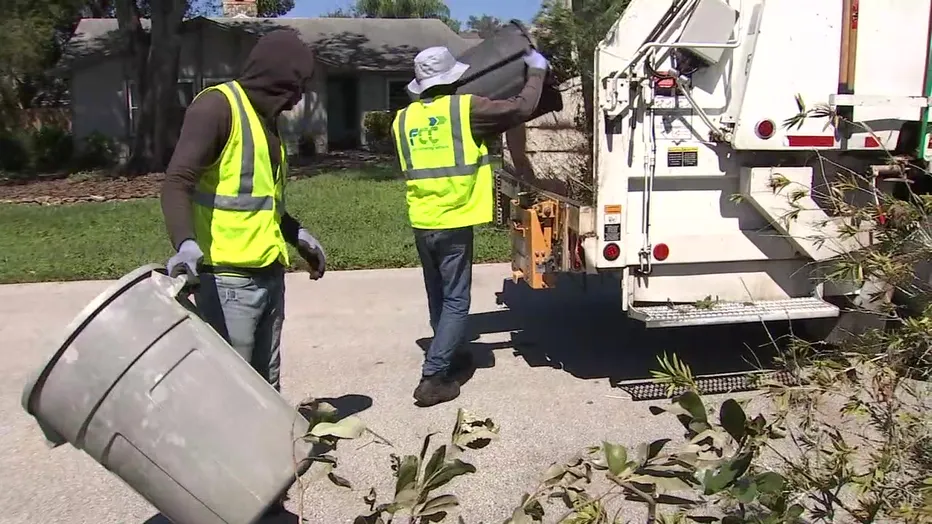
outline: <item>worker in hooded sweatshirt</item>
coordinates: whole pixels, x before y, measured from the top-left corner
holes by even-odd
[[[294,246],[311,268],[311,279],[319,279],[325,272],[326,258],[322,245],[285,210],[284,188],[287,175],[287,155],[277,128],[277,117],[300,102],[314,70],[315,55],[292,30],[276,30],[260,38],[253,48],[238,79],[202,90],[186,111],[180,137],[168,167],[161,193],[161,205],[170,240],[177,252],[167,263],[167,271],[174,276],[185,271],[200,278],[194,297],[200,314],[247,362],[280,392],[280,342],[284,311],[284,275],[290,259],[285,242]]]
[[[420,98],[396,113],[392,129],[401,168],[406,178],[408,212],[425,280],[430,324],[434,334],[423,364],[420,381],[413,395],[419,406],[428,406],[455,399],[461,391],[455,375],[473,366],[471,355],[465,350],[467,322],[471,299],[474,226],[493,221],[493,174],[486,141],[524,122],[532,115],[539,101],[548,63],[537,50],[529,50],[524,59],[528,67],[524,89],[511,99],[496,100],[470,95],[455,95],[452,85],[468,70],[468,65],[457,61],[446,47],[431,47],[420,52],[414,59],[415,77],[407,87]]]

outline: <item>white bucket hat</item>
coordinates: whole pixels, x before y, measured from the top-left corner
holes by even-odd
[[[429,88],[439,85],[448,85],[457,81],[470,66],[464,63],[457,61],[446,47],[438,46],[424,49],[415,57],[414,62],[415,79],[410,82],[406,88],[414,94],[420,94]]]

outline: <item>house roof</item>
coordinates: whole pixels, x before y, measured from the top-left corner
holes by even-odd
[[[439,20],[433,19],[324,18],[244,18],[196,17],[185,22],[185,31],[195,31],[207,25],[233,30],[242,30],[259,35],[276,29],[287,28],[295,30],[305,42],[313,46],[318,57],[324,63],[361,70],[410,71],[415,54],[427,47],[445,45],[456,55],[478,43],[476,39],[463,38]],[[121,51],[117,19],[82,19],[65,48],[62,65],[76,67],[86,58],[118,55]],[[143,27],[149,29],[149,20],[143,20]]]

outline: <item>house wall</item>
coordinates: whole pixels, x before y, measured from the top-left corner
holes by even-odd
[[[122,149],[127,149],[128,124],[126,96],[126,89],[123,79],[123,66],[117,59],[99,62],[77,72],[72,76],[70,89],[71,93],[72,132],[77,142],[97,132],[117,140]]]
[[[290,155],[295,155],[301,149],[324,153],[329,150],[327,101],[328,103],[327,80],[330,75],[350,74],[358,80],[355,94],[357,107],[355,122],[336,122],[337,126],[353,126],[359,129],[359,143],[365,145],[365,135],[362,124],[364,112],[388,109],[388,80],[407,82],[413,75],[396,73],[364,73],[330,70],[325,64],[318,64],[313,81],[303,99],[290,111],[283,113],[280,121],[281,131]],[[116,140],[124,151],[128,151],[130,136],[129,98],[126,63],[121,59],[112,57],[74,71],[71,79],[74,137],[79,141],[96,131]],[[189,82],[194,95],[206,86],[235,78],[256,40],[255,36],[214,26],[206,26],[203,30],[184,34],[179,71],[179,83]]]
[[[74,70],[71,77],[72,112],[74,138],[78,142],[96,132],[112,137],[124,153],[128,152],[130,141],[130,129],[128,79],[129,64],[122,58],[111,58],[98,61]],[[211,84],[224,82],[236,77],[256,40],[254,36],[240,32],[209,26],[202,30],[184,35],[179,67],[179,83],[191,83],[193,95]],[[325,94],[321,94],[321,81],[326,78],[325,68],[321,67],[320,75],[316,77],[304,99],[292,111],[284,113],[281,120],[282,130],[290,154],[296,154],[300,137],[307,134],[316,135],[323,132],[324,136],[313,136],[313,142],[326,146],[326,110],[321,101],[325,100]]]
[[[364,127],[362,123],[366,112],[375,111],[383,111],[389,109],[389,83],[394,82],[406,84],[413,78],[413,74],[386,73],[362,73],[360,77],[359,88],[360,110],[359,118],[360,138],[360,143],[366,146],[366,139]]]
[[[355,85],[353,92],[347,92],[342,88],[343,84],[339,82],[332,82],[328,87],[327,78],[320,80],[325,89],[319,91],[324,110],[318,115],[310,115],[309,125],[325,130],[328,134],[331,147],[337,146],[347,137],[347,132],[354,129],[357,136],[354,137],[360,146],[366,146],[366,135],[363,123],[365,114],[372,111],[383,111],[390,108],[389,101],[389,86],[391,82],[397,82],[403,85],[410,81],[412,74],[389,72],[356,72],[343,69],[328,69],[327,74],[330,79],[342,78],[351,79]],[[343,112],[344,104],[355,104],[355,110],[352,115],[346,116]],[[355,101],[347,99],[355,96]]]

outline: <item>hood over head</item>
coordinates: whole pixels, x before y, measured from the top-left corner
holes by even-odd
[[[283,111],[291,109],[301,98],[314,71],[315,56],[311,48],[302,41],[294,30],[279,29],[262,36],[254,46],[237,81],[246,91],[256,111],[266,118],[275,118]]]

